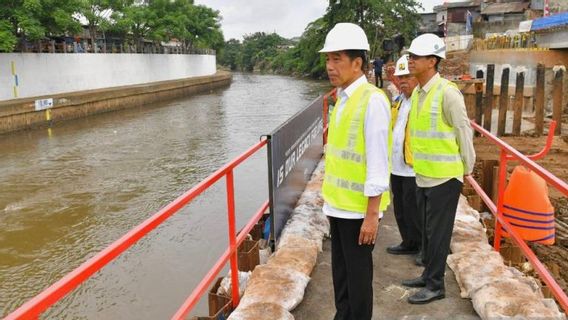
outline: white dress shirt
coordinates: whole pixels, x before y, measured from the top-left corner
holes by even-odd
[[[384,192],[389,190],[388,148],[388,139],[390,124],[390,105],[386,97],[378,93],[373,93],[370,97],[365,116],[364,127],[364,134],[366,153],[366,180],[364,184],[364,195],[368,197],[379,196]],[[367,82],[367,78],[363,75],[343,90],[339,87],[337,93],[340,103],[334,107],[337,108],[336,119],[336,124],[340,121],[342,113],[348,100],[359,87]],[[361,213],[342,210],[331,206],[327,203],[324,203],[323,212],[328,216],[347,219],[361,219],[365,217]],[[383,212],[379,212],[379,217],[383,217]]]
[[[401,105],[400,105],[396,121],[393,128],[392,161],[392,168],[391,173],[394,175],[408,177],[414,177],[415,175],[413,168],[406,164],[404,158],[404,144],[406,132],[406,128],[409,114],[411,107],[411,100],[402,94],[401,94],[398,99],[402,99]]]

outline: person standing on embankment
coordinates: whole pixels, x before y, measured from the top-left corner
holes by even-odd
[[[439,62],[445,58],[445,42],[434,34],[423,34],[413,40],[409,49],[409,69],[419,82],[411,97],[412,104],[409,120],[411,139],[410,147],[413,159],[413,167],[416,174],[418,209],[423,218],[422,239],[424,270],[418,278],[403,281],[402,284],[409,287],[421,287],[422,289],[407,299],[410,304],[424,304],[445,297],[444,275],[458,202],[465,175],[471,174],[475,161],[475,152],[473,147],[471,127],[467,115],[463,96],[455,84],[441,77],[438,71]]]
[[[380,217],[390,202],[389,190],[390,126],[390,104],[384,92],[366,81],[365,72],[368,61],[369,43],[363,30],[357,25],[350,23],[339,23],[327,34],[324,46],[319,52],[326,54],[326,68],[331,84],[338,88],[338,99],[330,117],[328,141],[326,146],[325,165],[325,174],[322,190],[324,201],[323,211],[329,218],[332,243],[332,272],[336,309],[335,320],[368,320],[372,319],[373,303],[373,264],[372,253],[377,235]]]

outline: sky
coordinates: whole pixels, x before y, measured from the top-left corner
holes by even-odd
[[[286,38],[290,38],[300,36],[308,24],[318,18],[324,15],[329,0],[195,0],[195,3],[203,5],[219,11],[223,19],[221,23],[224,36],[226,40],[233,38],[241,40],[244,35],[262,31],[268,33],[274,32]],[[431,12],[434,5],[442,4],[444,0],[422,0],[421,2],[426,12]]]

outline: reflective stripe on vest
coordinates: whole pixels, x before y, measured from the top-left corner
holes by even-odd
[[[336,209],[365,214],[367,210],[368,198],[364,194],[364,185],[366,178],[366,152],[364,134],[364,126],[366,111],[372,93],[379,93],[386,97],[382,91],[369,84],[365,84],[357,88],[343,107],[341,118],[337,122],[337,112],[338,108],[334,108],[330,117],[328,141],[325,152],[325,173],[322,194],[326,202]],[[379,210],[384,211],[390,202],[390,195],[388,191],[382,194]],[[337,101],[336,106],[340,106],[341,98]],[[389,156],[390,160],[390,134],[389,136]]]
[[[459,151],[459,146],[456,139],[454,128],[448,125],[444,122],[442,109],[444,92],[447,87],[456,85],[447,80],[440,78],[434,85],[427,94],[420,111],[418,111],[418,88],[413,93],[411,99],[412,103],[410,121],[409,123],[411,135],[411,148],[414,159],[413,163],[413,167],[416,173],[424,176],[436,178],[448,178],[462,176],[464,172],[463,163]]]

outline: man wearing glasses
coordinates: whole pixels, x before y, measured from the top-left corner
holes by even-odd
[[[422,251],[425,268],[421,276],[401,283],[409,287],[421,287],[422,289],[407,299],[410,304],[424,304],[445,297],[444,274],[457,206],[465,175],[471,174],[476,159],[472,141],[472,132],[467,115],[463,97],[456,85],[440,76],[437,69],[441,59],[445,59],[445,42],[434,34],[423,34],[413,40],[409,49],[409,72],[416,77],[419,83],[411,98],[412,103],[409,120],[409,125],[411,137],[410,148],[413,158],[413,167],[416,175],[418,212],[423,216],[422,241]]]

